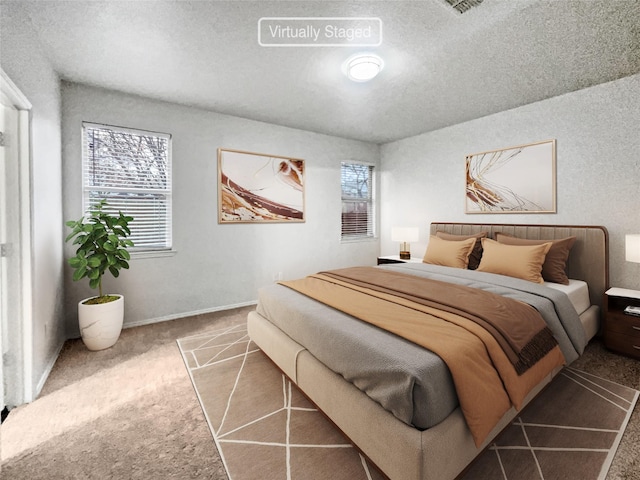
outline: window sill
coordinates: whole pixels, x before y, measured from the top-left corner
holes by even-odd
[[[135,259],[158,258],[161,257],[169,257],[173,256],[177,254],[176,250],[170,249],[172,250],[151,250],[134,252],[130,252],[131,258],[132,260]]]
[[[366,236],[359,237],[355,236],[353,237],[341,238],[341,244],[350,243],[370,242],[374,242],[378,241],[378,238],[374,236]]]

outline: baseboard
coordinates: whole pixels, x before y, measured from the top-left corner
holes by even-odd
[[[184,312],[161,317],[141,320],[124,324],[122,328],[130,328],[173,320],[193,316],[206,314],[254,305],[258,304],[256,300],[235,304],[222,306],[188,312]]]

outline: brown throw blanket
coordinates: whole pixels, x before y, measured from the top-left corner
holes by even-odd
[[[491,333],[510,359],[518,375],[523,373],[558,344],[552,333],[538,312],[531,306],[516,300],[483,290],[410,275],[367,267],[355,267],[332,271],[320,272],[320,274],[380,292],[392,294],[425,305],[437,308],[460,315],[477,323]],[[514,323],[514,318],[522,320]]]
[[[519,409],[527,394],[556,367],[564,364],[564,357],[540,315],[534,308],[524,303],[482,290],[371,267],[355,267],[316,274],[299,280],[280,282],[284,285],[362,320],[384,329],[431,350],[443,359],[451,372],[462,410],[475,442],[479,446],[511,405]]]

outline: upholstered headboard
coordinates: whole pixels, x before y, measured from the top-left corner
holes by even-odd
[[[431,223],[430,230],[431,235],[435,235],[438,230],[453,234],[466,235],[487,231],[490,238],[495,238],[495,233],[501,232],[518,237],[537,240],[542,239],[552,240],[575,236],[576,241],[571,250],[567,265],[567,276],[571,278],[585,281],[589,286],[591,303],[602,308],[604,293],[609,287],[608,244],[608,233],[605,227],[599,226],[557,225],[500,224],[449,223],[444,222],[440,223]]]

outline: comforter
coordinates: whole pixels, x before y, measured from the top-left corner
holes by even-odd
[[[416,264],[403,264],[386,268],[498,293],[533,305],[541,314],[560,346],[547,353],[535,367],[519,375],[505,353],[491,339],[481,347],[475,346],[464,355],[458,357],[439,350],[440,340],[426,347],[448,360],[447,372],[453,371],[454,393],[450,378],[442,374],[440,368],[420,370],[417,375],[394,374],[395,368],[388,369],[392,350],[404,350],[408,343],[379,336],[380,332],[364,325],[345,329],[343,323],[346,317],[336,321],[335,313],[326,307],[314,304],[306,313],[299,312],[299,316],[279,315],[277,303],[270,300],[275,296],[288,296],[280,291],[275,295],[267,291],[284,287],[274,286],[261,293],[258,311],[303,345],[318,359],[353,383],[403,421],[425,429],[441,420],[454,408],[458,399],[476,441],[479,444],[498,418],[512,405],[517,406],[528,390],[538,383],[539,379],[563,361],[560,348],[569,362],[577,357],[584,345],[580,337],[581,327],[575,311],[564,294],[531,283],[490,274]],[[443,410],[425,423],[419,417],[420,412],[430,411],[423,403],[437,403],[440,397],[453,398]],[[414,305],[392,314],[400,317],[405,321],[419,313],[421,323],[426,318],[433,324],[432,316],[442,317],[442,312],[418,312]],[[450,350],[460,349],[460,337],[464,344],[477,344],[482,333],[461,333],[458,325],[456,332],[447,334],[456,341]],[[420,395],[420,387],[429,384],[428,395]],[[402,370],[402,355],[398,355],[398,370]],[[437,385],[430,385],[431,376],[439,379]],[[397,376],[400,385],[390,385]],[[507,390],[499,385],[506,379]],[[371,336],[376,337],[378,341],[366,341]],[[347,342],[342,335],[351,336]],[[362,361],[353,360],[362,355]]]

